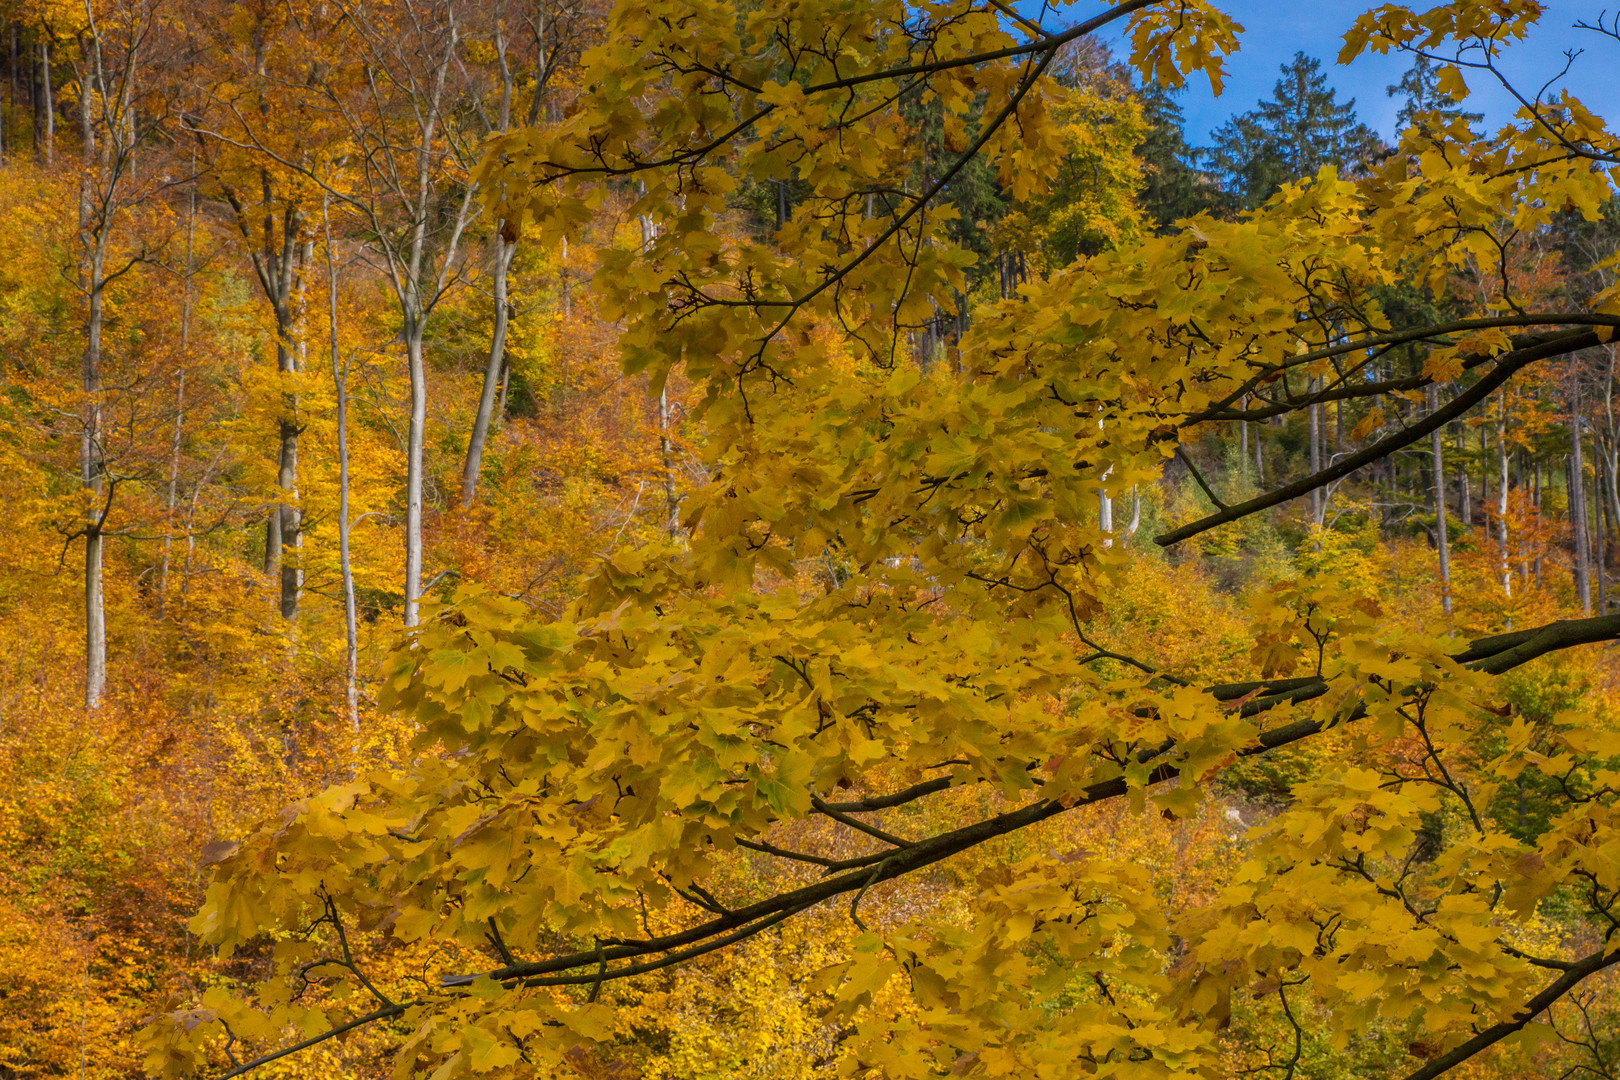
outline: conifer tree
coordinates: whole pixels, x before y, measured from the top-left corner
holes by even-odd
[[[1220,206],[1221,195],[1209,176],[1198,167],[1199,150],[1188,145],[1185,137],[1183,111],[1174,91],[1150,81],[1136,91],[1147,129],[1135,153],[1142,166],[1142,186],[1136,198],[1146,220],[1162,231],[1172,222]]]
[[[1336,165],[1343,174],[1373,159],[1382,146],[1378,137],[1357,118],[1354,98],[1341,103],[1327,82],[1318,60],[1299,51],[1292,62],[1283,66],[1271,99],[1257,103],[1256,108],[1234,117],[1215,133],[1215,144],[1210,153],[1210,163],[1235,208],[1251,209],[1265,202],[1285,183],[1315,175],[1323,166]]]
[[[1398,83],[1386,87],[1386,93],[1390,98],[1403,97],[1403,105],[1397,116],[1396,128],[1398,133],[1439,120],[1443,125],[1459,119],[1471,126],[1483,120],[1483,114],[1462,109],[1451,96],[1440,88],[1440,69],[1424,56],[1419,56]]]

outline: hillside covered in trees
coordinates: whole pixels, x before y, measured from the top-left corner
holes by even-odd
[[[1295,56],[1265,101],[1240,103],[1202,147],[1184,131],[1178,88],[1245,62],[1241,5],[1142,0],[1037,10],[992,0],[0,0],[0,607],[0,1077],[661,1078],[1160,1077],[1620,1078],[1620,429],[1616,418],[1620,141],[1586,105],[1538,81],[1509,125],[1490,131],[1468,97],[1543,13],[1533,0],[1474,0],[1346,13],[1341,57]],[[1401,53],[1399,133],[1372,132],[1323,65]],[[1592,63],[1620,60],[1620,24],[1591,16]]]

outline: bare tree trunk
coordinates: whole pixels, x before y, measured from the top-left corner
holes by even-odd
[[[1309,468],[1313,476],[1322,469],[1322,450],[1324,439],[1322,410],[1320,404],[1313,404],[1308,407]],[[1318,529],[1322,528],[1325,517],[1325,491],[1319,486],[1312,489],[1310,498],[1311,518],[1312,524]],[[1307,382],[1308,392],[1314,393],[1317,386],[1317,380],[1313,377]]]
[[[1436,542],[1438,554],[1442,609],[1448,617],[1452,614],[1451,583],[1443,444],[1440,427],[1436,427],[1431,434],[1432,471],[1433,475],[1433,504],[1436,515]],[[1427,389],[1428,404],[1431,414],[1439,408],[1438,388],[1432,384]]]
[[[19,85],[17,76],[19,67],[18,28],[14,20],[9,26],[9,53],[10,57],[9,74],[10,103],[12,107],[12,114],[16,114],[19,101]]]
[[[177,500],[177,489],[184,428],[186,382],[189,357],[189,336],[193,298],[192,278],[195,272],[194,252],[195,246],[196,188],[194,181],[188,193],[186,255],[180,331],[181,365],[177,379],[175,414],[172,432],[165,502],[165,523],[158,580],[158,615],[162,615],[166,604],[171,553],[173,519]],[[195,149],[192,155],[192,173],[196,172]]]
[[[85,502],[84,534],[85,538],[84,595],[86,637],[85,660],[85,708],[98,709],[103,697],[106,679],[106,635],[103,584],[103,530],[110,493],[104,493],[105,478],[102,457],[101,362],[105,292],[105,258],[109,223],[93,209],[90,182],[91,162],[86,162],[81,187],[80,236],[82,245],[81,280],[87,301],[86,342],[83,356],[80,466]]]
[[[44,162],[48,167],[54,163],[54,105],[51,74],[50,47],[49,37],[42,31],[39,40],[40,52],[41,94],[38,106],[43,134],[42,149]]]
[[[1249,457],[1249,421],[1240,419],[1239,423],[1240,441],[1240,462],[1246,467]],[[1247,409],[1247,394],[1240,398],[1239,406],[1242,411]]]
[[[298,462],[299,440],[303,427],[299,417],[300,401],[296,392],[288,391],[283,394],[285,414],[280,423],[281,445],[278,460],[278,486],[286,498],[279,508],[281,549],[280,570],[280,613],[287,623],[296,623],[303,584],[301,513],[299,502],[299,471]],[[282,369],[284,375],[296,375],[302,371],[306,352],[305,295],[308,266],[313,254],[313,243],[298,245],[297,268],[294,275],[294,302],[291,312],[294,335]],[[289,560],[286,553],[289,548],[299,553]]]
[[[1542,463],[1537,457],[1533,462],[1533,502],[1535,514],[1540,524],[1542,502]],[[1534,583],[1539,588],[1542,582],[1543,558],[1539,553],[1533,561],[1534,575]]]
[[[86,266],[89,304],[86,345],[83,361],[83,389],[85,397],[81,431],[81,484],[86,493],[84,590],[86,621],[86,659],[85,702],[87,709],[99,708],[104,693],[106,677],[106,635],[103,584],[103,528],[105,520],[101,442],[100,364],[104,309],[104,244],[98,236]]]
[[[492,286],[495,309],[491,340],[481,393],[464,463],[460,501],[463,508],[470,508],[475,499],[485,445],[494,415],[498,388],[503,390],[500,396],[504,399],[502,376],[505,366],[505,344],[510,316],[508,297],[508,273],[516,248],[497,233]]]
[[[568,246],[566,236],[560,240],[560,280],[563,308],[563,316],[565,321],[572,318],[571,284],[568,267]]]
[[[1505,595],[1511,597],[1512,589],[1507,516],[1509,487],[1509,464],[1506,440],[1506,407],[1505,396],[1498,395],[1499,408],[1496,428],[1499,470],[1498,497],[1497,506],[1500,580]]]
[[[1588,531],[1589,527],[1586,499],[1580,408],[1580,389],[1578,371],[1572,374],[1571,413],[1570,421],[1572,445],[1570,460],[1570,516],[1574,545],[1573,555],[1575,588],[1583,614],[1588,615],[1592,613],[1590,576],[1591,560]]]
[[[426,410],[426,389],[423,350],[424,320],[413,304],[407,315],[405,328],[410,390],[410,404],[407,451],[404,626],[411,627],[418,624],[422,563],[423,457]]]
[[[496,392],[506,365],[505,344],[510,316],[508,297],[508,274],[515,252],[517,233],[503,221],[496,226],[492,289],[494,305],[491,341],[481,393],[464,465],[460,500],[463,508],[470,508],[475,499],[485,445],[495,406]],[[494,131],[504,132],[509,128],[513,95],[513,77],[507,57],[507,42],[498,20],[494,38],[496,55],[501,76],[501,94]],[[534,106],[540,101],[542,87],[537,85]],[[537,33],[544,33],[542,21],[537,27]],[[504,415],[504,389],[501,395]]]
[[[666,386],[660,390],[658,409],[661,450],[664,476],[663,481],[666,503],[666,530],[672,539],[678,539],[680,534],[679,501],[674,479],[673,445],[668,435],[670,420]]]
[[[298,414],[300,404],[296,393],[290,390],[283,392],[283,415],[278,424],[279,439],[277,485],[282,501],[271,511],[275,521],[276,556],[279,572],[279,610],[284,620],[291,622],[297,617],[302,575],[297,558],[288,559],[287,550],[301,547],[299,510],[297,505],[299,477],[298,459],[299,439],[302,429]],[[300,369],[299,353],[303,350],[293,341],[278,341],[278,359],[282,376],[297,375]]]
[[[338,538],[346,636],[346,662],[345,669],[346,703],[351,731],[358,735],[357,610],[350,550],[350,481],[347,422],[347,369],[339,361],[337,278],[334,259],[328,203],[329,195],[323,194],[322,210],[329,293],[328,314],[331,364],[335,395],[335,415],[339,478]]]
[[[302,368],[305,282],[313,248],[303,239],[304,215],[290,195],[281,200],[279,215],[271,173],[263,168],[260,173],[260,222],[256,235],[243,202],[231,187],[223,186],[223,193],[233,209],[239,233],[252,246],[249,253],[257,281],[275,319],[277,371],[285,386]],[[298,560],[284,558],[287,548],[301,548],[301,514],[296,502],[299,484],[298,445],[302,428],[298,415],[299,401],[295,391],[285,390],[282,397],[282,414],[277,423],[277,482],[279,496],[267,513],[263,570],[278,577],[279,610],[286,621],[296,620],[302,583],[302,571]]]
[[[1597,611],[1600,615],[1607,615],[1607,598],[1606,553],[1608,538],[1606,501],[1602,496],[1605,470],[1601,452],[1594,461],[1595,481],[1598,491],[1595,508],[1597,529],[1594,557],[1598,592]]]
[[[1263,484],[1264,480],[1262,444],[1262,439],[1264,428],[1264,421],[1258,421],[1256,425],[1254,436],[1254,460],[1256,484]]]

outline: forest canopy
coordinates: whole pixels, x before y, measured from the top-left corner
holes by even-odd
[[[0,269],[0,477],[15,515],[0,571],[9,627],[0,665],[0,1076],[634,1077],[1620,1076],[1620,719],[1609,557],[1620,534],[1620,435],[1612,408],[1620,305],[1620,138],[1557,82],[1517,87],[1499,60],[1547,14],[1532,0],[1467,0],[1346,15],[1341,65],[1377,52],[1407,59],[1393,141],[1364,125],[1317,59],[1298,53],[1267,98],[1191,145],[1176,93],[1244,62],[1242,12],[1199,0],[1126,0],[1035,12],[989,0],[577,0],[360,0],[252,4],[0,3],[11,45],[0,129],[0,208],[16,253]],[[1516,115],[1491,132],[1468,94],[1487,81],[1515,95]],[[1596,52],[1620,50],[1620,23],[1582,24]]]

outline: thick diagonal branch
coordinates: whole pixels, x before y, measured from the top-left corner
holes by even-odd
[[[1349,455],[1318,472],[1155,537],[1155,543],[1166,547],[1212,529],[1307,494],[1426,437],[1433,431],[1458,418],[1487,397],[1520,370],[1537,361],[1567,354],[1600,344],[1601,340],[1595,331],[1578,331],[1555,338],[1533,347],[1505,354],[1488,373],[1444,407],[1436,410],[1419,422],[1392,434],[1357,453]]]

